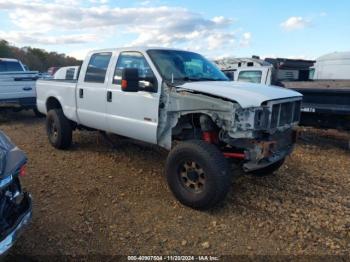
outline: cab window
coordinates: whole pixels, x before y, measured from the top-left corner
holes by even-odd
[[[143,55],[141,53],[137,52],[124,52],[119,55],[119,57],[117,63],[113,80],[113,84],[116,84],[121,85],[122,71],[125,68],[137,68],[139,73],[139,78],[142,79],[154,79],[154,75],[147,61]]]
[[[257,83],[261,83],[262,73],[262,71],[241,71],[238,76],[238,81],[245,82]]]
[[[68,80],[72,80],[74,79],[75,69],[73,68],[69,68],[68,70],[67,68],[65,79]]]
[[[85,78],[84,80],[85,82],[98,83],[104,83],[108,66],[112,55],[112,53],[96,53],[91,56],[86,72]]]

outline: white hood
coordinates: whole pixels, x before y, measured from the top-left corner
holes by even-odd
[[[192,82],[186,83],[178,87],[185,89],[213,95],[235,101],[240,104],[242,108],[255,107],[261,106],[263,102],[271,100],[282,99],[294,97],[302,97],[301,93],[284,88],[273,86],[268,86],[260,84],[247,83],[243,82],[221,81],[209,81],[205,82]]]

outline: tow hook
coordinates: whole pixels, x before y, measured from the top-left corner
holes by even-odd
[[[274,150],[277,144],[277,142],[275,141],[257,141],[253,142],[257,147],[258,148],[257,153],[257,159],[262,159],[267,158],[273,155],[274,154]]]

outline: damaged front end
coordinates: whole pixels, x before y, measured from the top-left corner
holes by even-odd
[[[242,166],[245,172],[249,172],[265,168],[283,159],[290,154],[293,150],[294,144],[296,140],[296,131],[292,129],[290,129],[283,131],[278,131],[273,134],[262,133],[257,137],[252,139],[246,138],[233,139],[231,138],[223,138],[228,144],[222,149],[226,152],[237,151],[242,153],[243,157],[240,159],[243,161]]]
[[[161,102],[160,117],[158,133],[158,144],[170,150],[173,140],[178,140],[201,139],[217,145],[221,150],[225,157],[240,161],[243,168],[246,172],[262,169],[283,159],[291,153],[296,139],[296,133],[293,128],[298,124],[300,116],[301,96],[274,100],[264,102],[259,106],[242,108],[237,102],[227,99],[206,94],[195,92],[188,90],[165,87]]]
[[[25,175],[25,165],[27,161],[25,154],[14,145],[7,136],[0,132],[0,255],[4,255],[13,245],[26,225],[31,221],[32,213],[32,205],[31,196],[27,193],[22,191],[19,177]]]
[[[283,159],[291,153],[296,140],[297,134],[294,128],[298,124],[300,117],[301,98],[291,98],[282,100],[266,101],[261,107],[255,108],[241,109],[236,112],[236,123],[230,132],[226,132],[221,135],[222,140],[226,142],[229,147],[234,150],[238,150],[244,152],[244,158],[243,169],[247,172],[262,169]]]

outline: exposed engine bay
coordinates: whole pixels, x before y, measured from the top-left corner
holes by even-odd
[[[247,171],[259,169],[269,165],[284,158],[291,153],[296,136],[293,128],[298,124],[300,115],[301,97],[267,101],[258,107],[243,108],[236,102],[222,98],[167,86],[165,86],[160,106],[160,115],[158,133],[158,140],[160,145],[168,149],[171,148],[173,140],[179,140],[202,139],[210,143],[216,144],[222,151],[227,158],[235,158],[243,161],[243,168]]]

